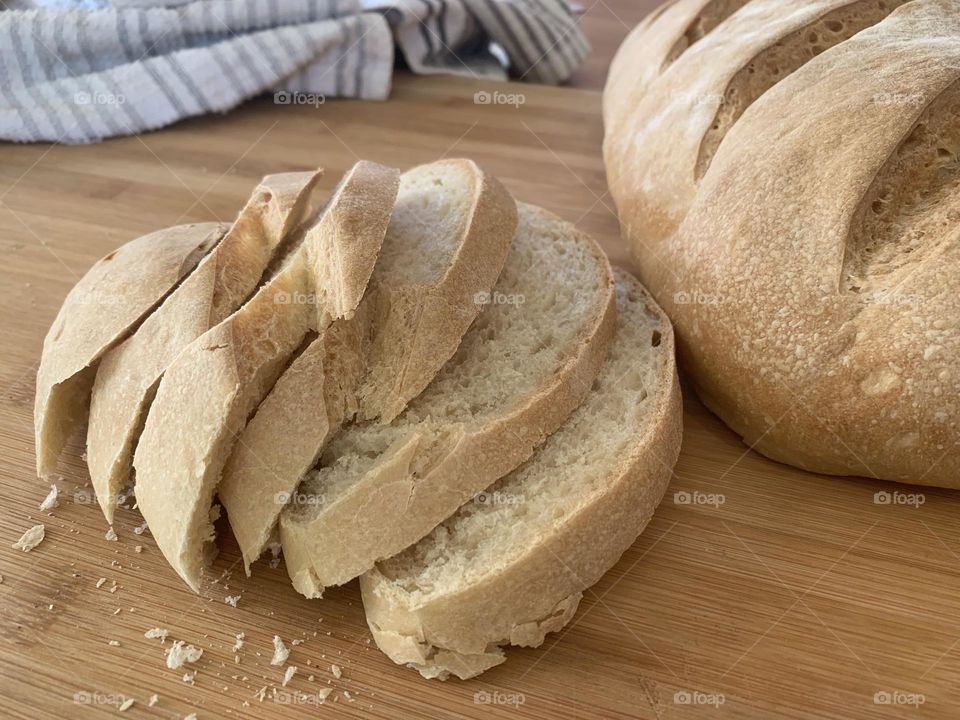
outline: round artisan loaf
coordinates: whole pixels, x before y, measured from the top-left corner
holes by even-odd
[[[797,0],[786,7],[782,0],[679,0],[655,13],[628,37],[613,64],[604,97],[606,169],[623,227],[643,280],[673,320],[683,363],[703,401],[758,451],[778,460],[823,473],[862,475],[935,486],[960,487],[960,150],[960,3],[951,0]]]

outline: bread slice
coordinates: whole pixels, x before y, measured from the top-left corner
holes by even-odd
[[[328,445],[318,471],[310,474],[281,516],[280,533],[286,565],[295,587],[309,597],[320,597],[325,586],[345,583],[424,536],[476,493],[523,462],[584,398],[603,360],[615,321],[613,280],[609,263],[597,244],[570,225],[538,208],[520,205],[517,236],[490,303],[465,336],[457,352],[420,396],[391,425],[367,424],[350,427]]]
[[[129,242],[96,263],[68,294],[45,339],[36,383],[35,420],[37,471],[40,476],[46,476],[55,470],[57,460],[70,435],[85,422],[97,363],[101,356],[133,330],[196,265],[222,237],[227,228],[215,222],[177,226],[151,233]]]
[[[359,162],[346,174],[317,223],[308,230],[302,245],[276,275],[245,305],[185,348],[164,373],[150,409],[134,457],[137,504],[165,558],[193,589],[198,591],[205,543],[214,539],[210,513],[218,479],[237,433],[277,378],[310,331],[322,331],[334,320],[354,313],[373,270],[397,194],[400,173],[374,163]]]
[[[365,417],[391,419],[425,387],[451,355],[482,306],[476,302],[476,293],[489,292],[501,270],[516,229],[516,203],[499,182],[467,160],[444,160],[412,169],[401,176],[398,198],[366,293],[355,317],[337,321],[310,343],[284,373],[240,435],[223,470],[218,492],[242,552],[247,573],[267,545],[283,506],[305,473],[315,464],[328,438],[359,412]]]
[[[267,175],[257,187],[230,230],[219,245],[140,327],[131,337],[105,355],[97,372],[91,399],[87,441],[87,460],[94,488],[107,520],[112,523],[118,495],[129,482],[134,444],[161,376],[181,350],[236,309],[255,289],[276,250],[311,213],[311,195],[323,171],[319,171]]]
[[[681,435],[681,401],[674,359],[674,341],[669,321],[636,280],[619,270],[617,285],[619,319],[606,361],[588,398],[530,460],[469,503],[414,546],[380,564],[360,579],[368,623],[379,647],[396,662],[412,665],[426,677],[471,677],[505,660],[501,645],[539,646],[547,632],[558,630],[573,616],[582,593],[612,567],[645,527],[667,487],[679,451]]]

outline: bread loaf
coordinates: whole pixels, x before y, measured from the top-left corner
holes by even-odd
[[[680,356],[701,398],[754,448],[775,459],[819,472],[861,475],[928,485],[960,487],[960,291],[960,5],[950,0],[804,0],[786,5],[778,0],[739,2],[678,0],[630,35],[617,55],[605,93],[605,159],[611,188],[641,276],[675,323]]]

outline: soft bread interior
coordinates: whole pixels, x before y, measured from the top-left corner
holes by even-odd
[[[572,616],[580,593],[612,565],[645,525],[663,493],[669,475],[656,466],[638,468],[638,458],[665,431],[663,408],[674,389],[672,343],[664,340],[669,327],[636,280],[620,272],[617,288],[619,314],[617,330],[605,363],[586,400],[526,463],[485,490],[412,547],[381,563],[363,579],[364,601],[377,642],[396,661],[413,665],[427,677],[443,677],[450,672],[467,678],[503,660],[498,644],[540,645],[545,632],[560,629]],[[542,615],[524,616],[525,599],[517,595],[504,601],[510,607],[499,615],[517,612],[500,635],[487,624],[486,609],[470,605],[482,596],[471,596],[471,589],[486,584],[493,587],[511,571],[521,568],[530,585],[520,591],[537,599],[530,605],[544,608]],[[630,526],[617,542],[606,542],[604,498],[628,482],[640,486],[626,497],[646,497],[646,508],[628,516]],[[575,577],[553,597],[551,587],[538,585],[535,567],[555,563],[574,570]],[[573,541],[575,519],[593,513],[590,523],[597,528],[597,548],[583,548]],[[477,652],[463,652],[443,644],[442,635],[453,626]],[[556,547],[566,547],[570,556],[555,558]],[[423,609],[433,621],[429,624],[419,614]],[[437,618],[457,618],[448,624]]]

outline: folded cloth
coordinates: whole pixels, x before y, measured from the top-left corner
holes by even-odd
[[[166,0],[39,0],[43,7],[0,11],[0,140],[80,143],[156,129],[186,117],[228,110],[258,94],[274,90],[277,103],[321,103],[332,96],[383,100],[389,95],[396,45],[410,69],[417,73],[456,73],[481,78],[505,78],[506,70],[496,57],[504,56],[510,72],[521,79],[552,84],[566,80],[588,54],[588,47],[565,0]],[[36,0],[20,0],[18,7],[37,4]]]

